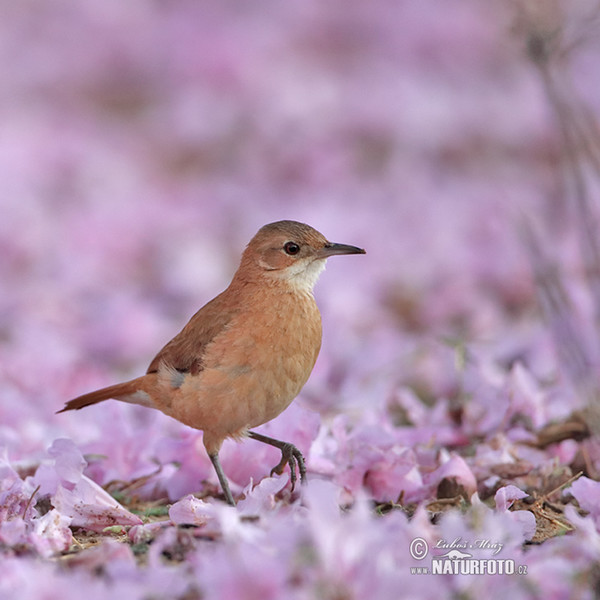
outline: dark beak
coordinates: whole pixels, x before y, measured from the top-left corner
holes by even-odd
[[[319,258],[327,258],[331,256],[337,255],[354,254],[364,254],[366,253],[364,249],[355,246],[343,244],[335,243],[327,243],[322,249],[318,251],[317,256]]]

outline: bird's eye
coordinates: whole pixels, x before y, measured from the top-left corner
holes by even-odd
[[[284,246],[284,251],[289,255],[297,255],[300,251],[300,246],[297,244],[293,242],[287,242]]]

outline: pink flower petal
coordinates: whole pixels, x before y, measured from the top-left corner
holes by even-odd
[[[266,510],[272,510],[276,505],[274,495],[284,489],[289,480],[289,476],[285,473],[281,475],[276,475],[262,479],[259,484],[253,487],[252,482],[244,489],[245,497],[239,501],[237,507],[242,513],[249,514],[260,514]]]
[[[169,516],[172,522],[176,524],[188,524],[200,526],[205,524],[216,516],[214,506],[202,500],[189,495],[172,505],[169,510]]]
[[[510,508],[515,500],[521,499],[529,496],[519,488],[513,485],[508,485],[498,489],[495,495],[495,501],[497,510],[507,511]]]
[[[600,482],[582,476],[572,483],[568,490],[577,501],[582,509],[589,512],[592,517],[595,521],[598,528],[600,528]]]
[[[143,523],[140,518],[125,509],[104,490],[90,479],[82,475],[73,490],[68,490],[60,484],[52,501],[56,509],[64,515],[71,517],[73,525],[100,532],[107,527],[117,525],[129,526]]]
[[[442,464],[425,478],[425,481],[433,491],[443,479],[454,479],[463,486],[469,495],[473,494],[477,489],[477,481],[471,469],[462,457],[454,453],[448,454],[442,451],[441,456]]]

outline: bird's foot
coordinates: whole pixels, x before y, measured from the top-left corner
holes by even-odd
[[[306,467],[303,455],[295,445],[250,431],[249,436],[256,440],[273,446],[277,448],[281,451],[282,455],[281,461],[271,470],[271,477],[274,473],[281,475],[286,465],[289,465],[290,471],[291,490],[293,491],[297,480],[296,466],[300,474],[301,483],[306,483]]]
[[[281,448],[282,456],[281,460],[271,471],[271,477],[274,473],[281,475],[287,463],[290,468],[291,490],[293,491],[297,480],[296,471],[296,464],[300,473],[301,484],[306,482],[306,468],[303,455],[302,454],[297,447],[290,443],[284,443]]]

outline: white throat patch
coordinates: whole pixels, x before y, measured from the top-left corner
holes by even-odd
[[[312,293],[313,288],[319,277],[325,268],[326,264],[326,259],[315,259],[306,266],[301,263],[293,264],[280,272],[280,277],[285,280],[298,291],[306,293]]]

